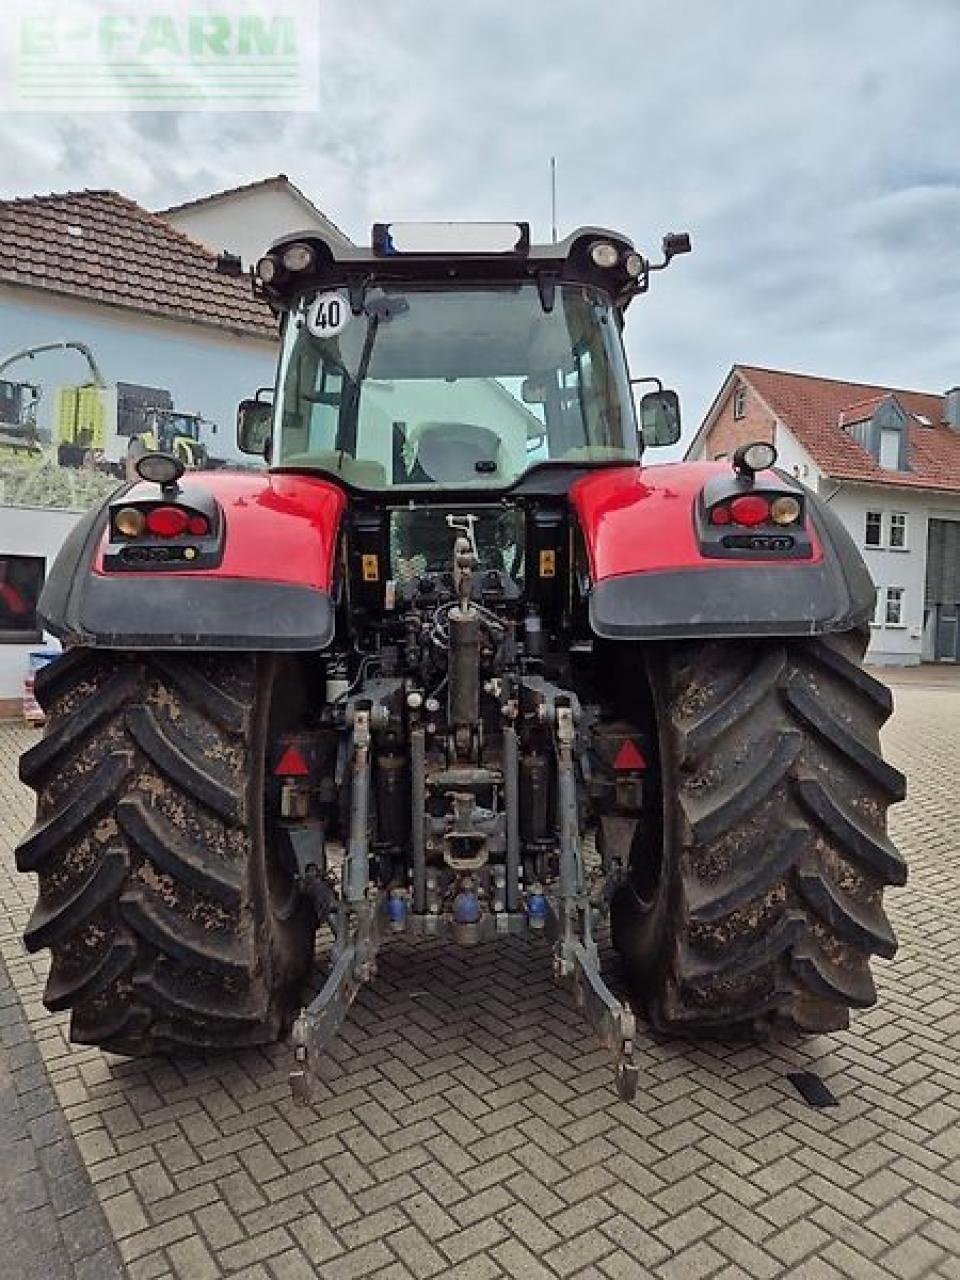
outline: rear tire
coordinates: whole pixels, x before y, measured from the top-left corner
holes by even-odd
[[[815,640],[686,644],[650,658],[650,673],[660,727],[664,833],[660,874],[651,891],[639,849],[630,876],[613,896],[611,926],[629,981],[657,1029],[696,1033],[764,1033],[773,1022],[811,1033],[848,1026],[850,1008],[865,1008],[877,1000],[869,965],[871,953],[892,958],[897,944],[882,906],[883,887],[906,882],[906,865],[886,835],[886,809],[904,796],[904,777],[880,758],[879,729],[893,708],[889,691],[861,668],[867,635],[860,630]]]
[[[70,1039],[128,1055],[184,1048],[229,1048],[273,1041],[289,1025],[312,960],[314,924],[308,903],[294,895],[290,871],[277,865],[264,837],[264,770],[278,660],[250,655],[176,654],[127,655],[76,648],[37,674],[36,696],[48,715],[45,737],[21,759],[21,779],[37,792],[37,821],[16,848],[17,867],[39,875],[39,898],[24,935],[28,951],[49,947],[53,957],[43,1000],[50,1010],[71,1009]]]

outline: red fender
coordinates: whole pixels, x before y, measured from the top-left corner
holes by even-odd
[[[598,470],[577,481],[570,490],[570,499],[583,535],[593,582],[621,575],[670,570],[728,570],[749,564],[770,563],[746,558],[722,561],[702,557],[696,534],[694,515],[696,502],[708,479],[715,475],[731,475],[730,464],[721,462],[682,462]],[[814,556],[805,563],[817,563],[822,557],[821,545],[812,533]],[[778,478],[772,473],[759,473],[758,486],[767,478],[777,484]]]
[[[802,556],[767,554],[762,559],[748,551],[720,557],[702,554],[703,529],[698,530],[698,504],[707,482],[733,479],[729,464],[697,462],[610,468],[586,474],[570,488],[570,501],[583,538],[589,568],[588,613],[592,631],[601,638],[678,640],[735,637],[807,636],[861,626],[873,615],[875,590],[857,549],[833,511],[810,490],[803,490],[806,547]],[[797,488],[773,471],[757,474],[757,489]]]
[[[46,581],[37,610],[48,629],[66,644],[118,649],[161,649],[314,651],[326,648],[336,632],[333,593],[339,528],[347,498],[337,485],[318,476],[224,472],[189,473],[180,480],[183,503],[211,510],[214,498],[222,514],[215,553],[203,567],[153,565],[148,569],[105,566],[105,552],[110,548],[108,522],[110,503],[84,517],[67,539]],[[157,485],[139,483],[114,502],[163,501]]]
[[[186,473],[179,482],[188,503],[191,488],[198,488],[215,497],[224,514],[225,538],[222,562],[216,568],[189,571],[191,577],[233,578],[293,584],[329,592],[332,582],[338,533],[346,499],[342,489],[318,476],[246,472],[211,471]],[[158,490],[155,484],[140,483],[123,496],[131,502],[158,499]],[[103,573],[103,553],[108,537],[106,530],[94,566],[95,573]],[[153,570],[135,576],[154,580],[163,575]]]

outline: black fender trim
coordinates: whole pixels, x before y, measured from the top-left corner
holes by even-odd
[[[87,513],[68,535],[43,587],[37,612],[45,628],[67,645],[123,649],[259,650],[312,651],[326,648],[334,636],[335,614],[331,597],[322,591],[294,584],[186,575],[97,575],[90,568],[109,516],[109,504],[127,490],[121,489],[103,506]]]
[[[646,572],[608,578],[594,585],[589,596],[589,618],[593,633],[604,639],[677,639],[726,637],[807,636],[847,630],[870,621],[875,607],[875,588],[858,550],[837,516],[815,495],[807,491],[808,509],[823,548],[823,560],[815,565],[788,561],[723,566]]]
[[[63,621],[44,617],[46,628],[66,643],[105,649],[280,649],[296,652],[325,648],[333,640],[334,614],[331,596],[311,588],[276,582],[190,577],[92,577],[88,578],[77,613]]]
[[[314,589],[290,584],[234,579],[161,577],[101,576],[88,575],[76,608],[64,618],[41,614],[46,627],[66,644],[123,649],[271,650],[310,651],[325,648],[334,636],[334,609],[329,596]]]

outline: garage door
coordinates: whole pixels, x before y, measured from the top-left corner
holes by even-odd
[[[934,635],[935,659],[960,661],[960,521],[930,519],[928,527],[928,548],[925,599],[927,605],[933,612],[936,622]]]

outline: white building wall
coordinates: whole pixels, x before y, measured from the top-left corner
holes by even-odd
[[[821,473],[812,458],[783,424],[778,421],[775,426],[774,443],[778,453],[778,467],[793,476],[806,486],[817,491]]]
[[[331,224],[292,192],[268,187],[246,192],[241,192],[219,199],[162,215],[171,225],[217,252],[224,250],[240,254],[245,267],[253,264],[279,236],[292,232],[314,229],[322,232],[330,229]]]
[[[877,664],[912,665],[933,657],[931,637],[925,638],[924,596],[929,518],[960,519],[960,496],[913,492],[909,490],[844,484],[829,503],[840,517],[863,555],[878,591],[878,606],[867,659]],[[884,621],[886,587],[898,587],[904,589],[903,624],[894,626]],[[895,511],[907,516],[907,543],[905,551],[889,547],[890,515]],[[882,513],[883,547],[875,548],[865,546],[866,514],[869,510]]]

